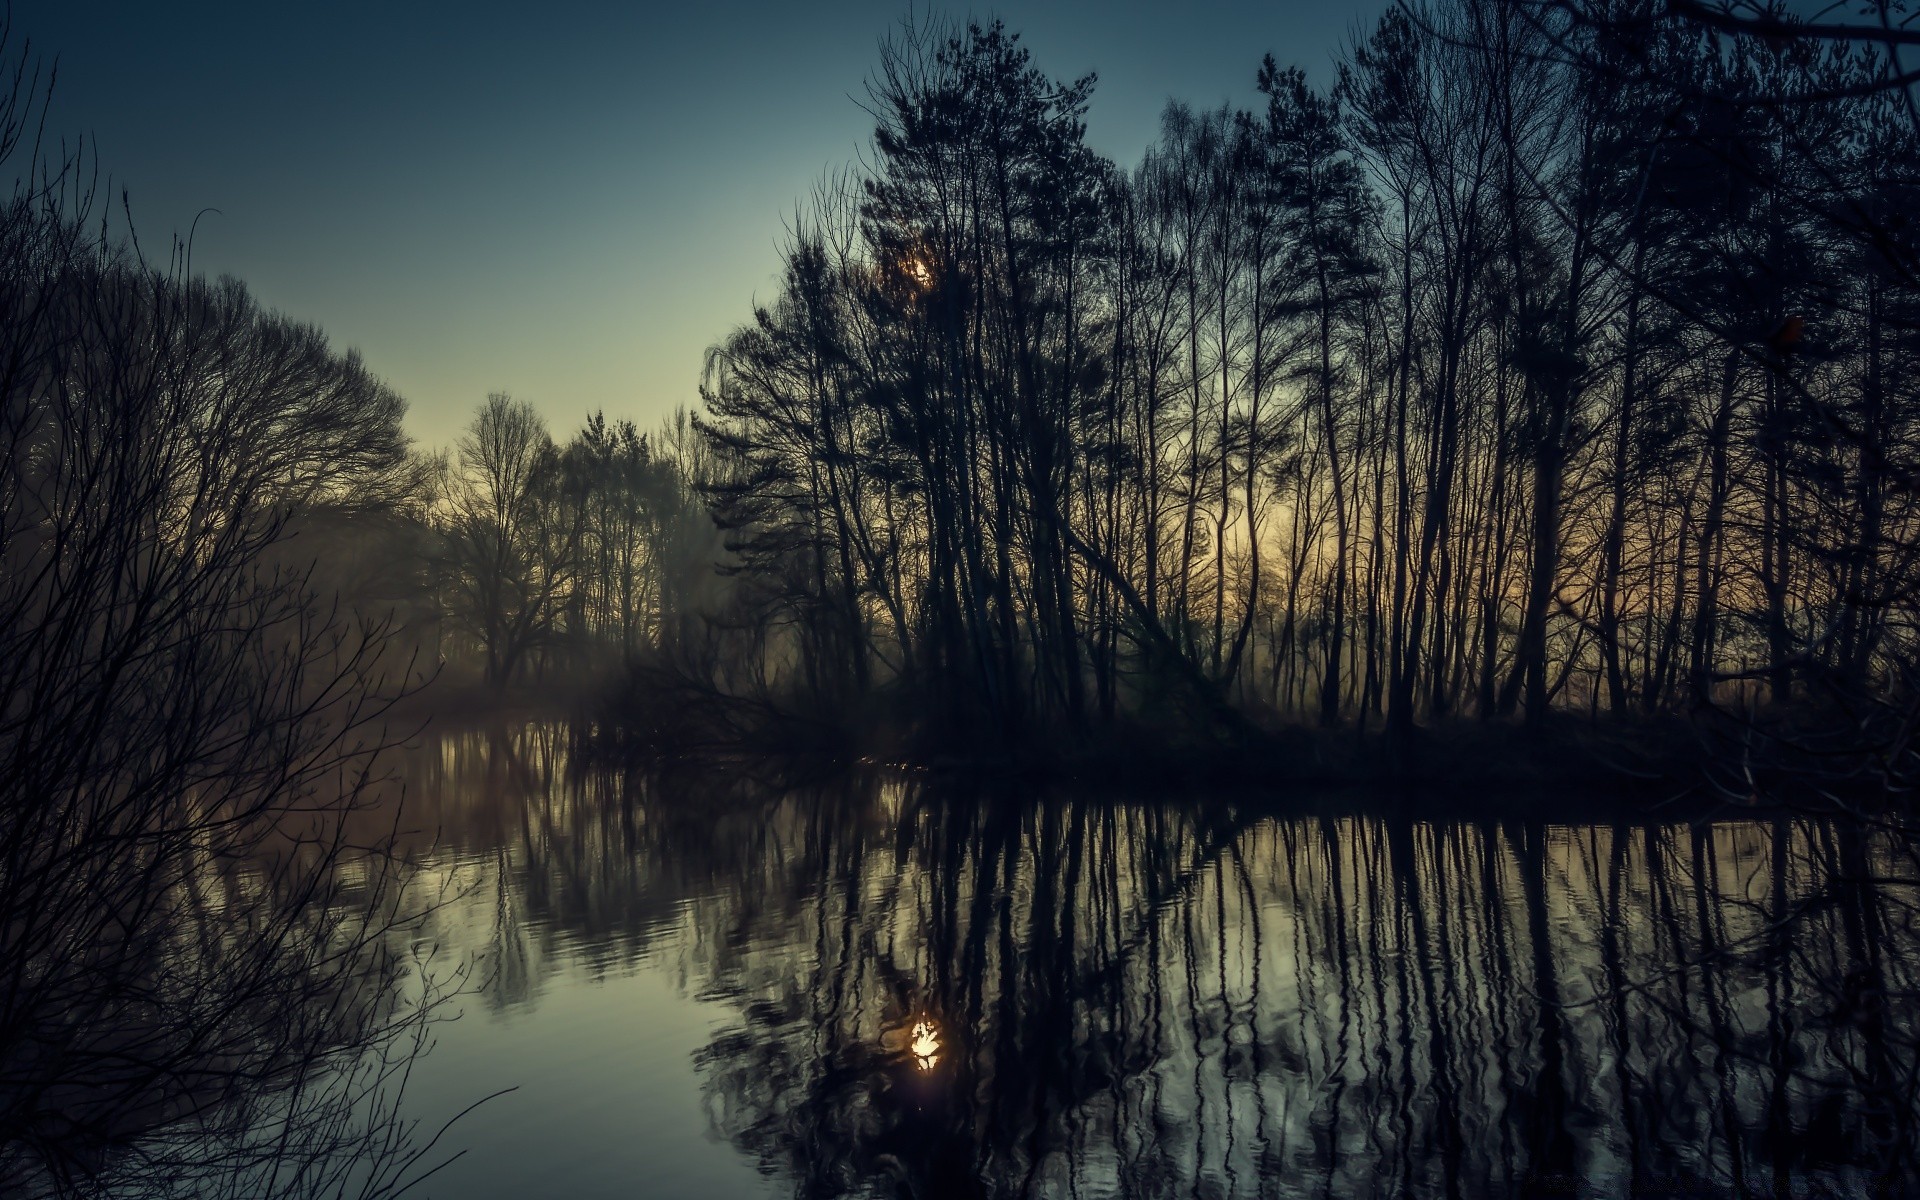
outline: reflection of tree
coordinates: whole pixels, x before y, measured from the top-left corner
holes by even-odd
[[[436,1015],[463,983],[464,971],[408,946],[419,912],[439,899],[415,886],[405,861],[329,833],[203,857],[184,874],[123,880],[97,902],[135,913],[125,944],[110,951],[76,946],[68,962],[8,961],[0,978],[14,1017],[0,1074],[0,1192],[27,1197],[380,1197],[399,1194],[445,1159],[402,1106],[411,1065],[429,1048]]]
[[[696,959],[725,948],[704,940],[717,888],[773,897],[792,896],[809,864],[770,860],[763,817],[765,786],[719,777],[678,780],[580,769],[569,732],[559,726],[533,725],[446,734],[410,751],[404,771],[412,784],[410,820],[433,845],[462,901],[429,918],[433,938],[477,956],[488,1000],[505,1008],[534,1001],[548,976],[563,968],[603,976],[628,971],[673,934],[692,941]],[[727,918],[754,924],[765,918],[747,899]]]
[[[912,1195],[1502,1193],[1578,1180],[1601,1191],[1679,1185],[1713,1191],[1910,1178],[1916,1090],[1910,918],[1886,878],[1911,878],[1883,848],[1822,825],[1617,828],[1395,824],[1360,819],[1245,823],[1224,839],[1199,815],[1174,808],[883,793],[862,803],[783,805],[769,825],[768,855],[824,869],[781,898],[758,899],[777,919],[729,926],[738,953],[715,961],[711,990],[736,1002],[741,1017],[702,1053],[715,1126],[806,1194],[896,1190]],[[921,1010],[940,1015],[947,1059],[926,1075],[901,1051],[898,1031]]]
[[[1577,1179],[1602,1192],[1680,1185],[1714,1191],[1912,1178],[1916,1067],[1911,863],[1886,842],[1822,822],[1566,827],[1504,823],[1419,824],[1352,817],[1277,820],[1219,798],[1202,805],[1071,799],[888,777],[803,787],[734,770],[629,778],[577,767],[565,734],[537,727],[508,735],[447,739],[435,757],[448,776],[421,789],[460,860],[502,872],[486,903],[505,897],[512,919],[467,921],[469,929],[508,928],[526,967],[500,1001],[529,999],[559,963],[600,974],[665,961],[686,987],[736,1014],[698,1055],[713,1127],[803,1194],[1500,1194]],[[942,1048],[931,1070],[914,1060],[912,1026],[936,1023]]]

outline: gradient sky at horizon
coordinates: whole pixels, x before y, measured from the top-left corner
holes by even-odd
[[[60,63],[50,131],[91,137],[103,171],[129,191],[137,230],[150,253],[195,224],[194,269],[240,276],[266,305],[325,328],[337,346],[353,346],[410,401],[409,430],[426,445],[449,444],[487,391],[503,389],[536,402],[563,438],[594,408],[652,427],[678,404],[693,404],[704,351],[772,292],[782,225],[820,179],[858,156],[872,124],[857,104],[883,38],[910,12],[903,2],[719,3],[673,7],[556,3],[537,9],[495,3],[150,4],[12,0],[13,35]],[[1336,50],[1385,8],[1388,0],[1071,4],[1030,0],[971,11],[1004,19],[1053,77],[1099,72],[1087,134],[1093,148],[1130,167],[1153,139],[1165,101],[1252,104],[1254,69],[1266,51],[1327,83]]]

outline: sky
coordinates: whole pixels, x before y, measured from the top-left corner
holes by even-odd
[[[503,390],[534,402],[563,439],[594,409],[652,428],[678,405],[695,405],[703,353],[773,293],[781,232],[798,204],[829,172],[857,158],[872,129],[858,103],[882,41],[912,9],[878,0],[682,4],[496,3],[143,3],[12,0],[13,36],[59,64],[49,129],[90,139],[115,187],[127,189],[138,237],[151,254],[191,228],[194,270],[242,277],[266,306],[319,325],[409,399],[408,430],[426,446],[449,445],[488,391]],[[1378,17],[1388,0],[1201,0],[1072,4],[1033,0],[934,12],[1004,20],[1055,78],[1098,72],[1087,132],[1092,148],[1130,167],[1153,140],[1165,102],[1253,104],[1253,75],[1264,52],[1327,83],[1338,48]]]

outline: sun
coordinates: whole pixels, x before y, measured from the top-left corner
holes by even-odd
[[[920,1070],[925,1071],[931,1070],[936,1064],[941,1047],[937,1026],[929,1019],[923,1019],[915,1023],[913,1028],[910,1049]]]

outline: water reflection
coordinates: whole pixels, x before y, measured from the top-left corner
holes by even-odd
[[[937,1027],[932,1021],[923,1019],[915,1022],[909,1048],[918,1067],[924,1071],[930,1071],[937,1065],[941,1047]]]
[[[491,910],[446,917],[492,962],[490,1001],[504,1010],[536,1003],[545,990],[648,965],[732,1014],[696,1055],[711,1127],[797,1195],[1026,1196],[1270,1196],[1856,1192],[1915,1186],[1914,865],[1910,855],[1857,830],[1806,820],[1601,825],[1385,820],[1335,808],[1303,818],[1220,797],[1189,803],[1048,797],[887,778],[809,787],[731,774],[635,779],[572,771],[558,732],[443,741],[421,768],[456,853],[447,869],[471,873]]]
[[[197,1198],[246,1197],[376,1200],[405,1193],[453,1155],[406,1105],[406,1082],[465,977],[461,968],[414,939],[416,920],[438,897],[415,886],[411,864],[350,827],[380,812],[330,810],[234,851],[175,860],[149,849],[146,858],[167,868],[115,876],[102,871],[92,906],[34,914],[34,920],[76,928],[57,956],[0,958],[0,1184],[7,1197]]]

